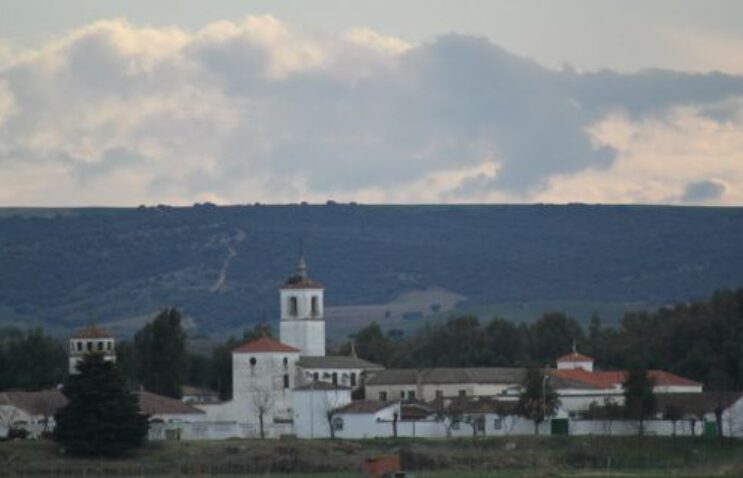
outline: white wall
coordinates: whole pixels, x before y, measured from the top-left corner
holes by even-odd
[[[233,399],[234,405],[227,407],[230,411],[233,407],[244,412],[229,419],[244,422],[257,422],[256,403],[261,401],[261,396],[270,395],[271,406],[269,415],[279,418],[292,419],[292,388],[295,387],[296,363],[299,357],[298,353],[294,352],[264,353],[233,353]],[[284,375],[288,375],[288,388],[284,387]],[[251,359],[255,359],[255,365],[251,365]],[[283,359],[287,361],[286,366]]]
[[[294,390],[294,433],[300,438],[326,438],[331,436],[327,416],[327,411],[347,405],[351,402],[351,390]]]
[[[325,356],[325,319],[282,319],[280,323],[280,334],[281,342],[299,349],[304,356]]]
[[[722,413],[722,422],[723,434],[728,437],[743,438],[743,399],[740,399]]]

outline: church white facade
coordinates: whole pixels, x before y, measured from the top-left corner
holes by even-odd
[[[310,279],[304,259],[300,259],[296,272],[287,279],[279,289],[280,309],[280,341],[265,337],[245,343],[232,351],[233,398],[229,401],[217,404],[195,404],[205,411],[209,422],[230,424],[229,429],[236,436],[248,437],[260,435],[262,429],[265,436],[272,437],[294,433],[294,423],[298,416],[295,405],[295,390],[311,390],[314,383],[323,383],[324,390],[333,389],[347,391],[338,393],[338,400],[333,401],[333,406],[343,406],[351,401],[350,391],[362,386],[368,373],[383,369],[378,365],[354,356],[326,356],[326,343],[324,309],[324,288],[320,283]]]

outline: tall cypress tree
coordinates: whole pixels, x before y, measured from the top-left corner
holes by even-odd
[[[105,361],[100,354],[91,353],[86,355],[78,365],[78,374],[71,375],[64,387],[63,392],[70,402],[55,414],[56,427],[54,433],[55,440],[62,444],[66,452],[73,455],[98,456],[118,456],[127,454],[144,443],[148,428],[148,417],[140,413],[137,398],[125,389],[124,382],[113,363]]]
[[[181,326],[181,316],[179,311],[173,307],[160,312],[153,322],[149,323],[135,335],[134,341],[138,364],[139,377],[143,386],[149,391],[174,398],[181,398],[181,385],[185,382],[188,372],[188,357],[185,346],[185,334]]]

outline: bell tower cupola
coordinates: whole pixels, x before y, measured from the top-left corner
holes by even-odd
[[[295,273],[288,278],[280,289],[280,308],[281,312],[280,331],[281,342],[299,349],[302,355],[309,356],[325,356],[324,290],[323,285],[309,278],[307,266],[304,257],[300,257]]]

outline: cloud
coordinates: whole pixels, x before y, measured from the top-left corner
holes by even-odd
[[[0,67],[0,204],[187,203],[216,199],[226,202],[322,200],[329,198],[382,202],[581,200],[586,197],[609,201],[682,201],[679,191],[685,184],[742,173],[732,137],[741,130],[743,78],[731,75],[650,71],[635,73],[557,71],[505,51],[484,38],[450,34],[416,46],[361,26],[337,35],[301,31],[267,15],[212,23],[193,33],[176,28],[141,28],[122,20],[107,20],[82,27],[35,50],[6,54]],[[655,156],[652,147],[665,146],[679,128],[685,132],[673,141],[705,143],[705,138],[722,137],[717,156],[701,152],[707,164],[695,177],[678,177],[673,166],[688,160],[681,148]],[[659,186],[632,189],[646,177]],[[603,191],[588,185],[589,178],[607,186]],[[645,177],[644,170],[660,161],[661,166]],[[730,187],[723,199],[738,197]]]
[[[682,201],[689,203],[695,203],[706,202],[719,199],[723,196],[726,190],[725,184],[716,180],[703,180],[700,181],[689,183],[686,187],[683,194]]]

